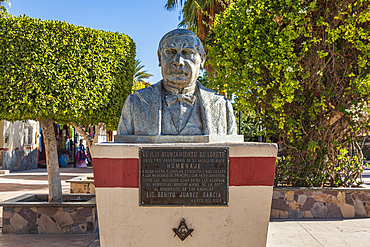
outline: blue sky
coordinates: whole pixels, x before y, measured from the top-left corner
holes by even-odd
[[[157,49],[160,38],[167,32],[178,27],[179,8],[171,12],[164,9],[165,0],[107,0],[103,1],[89,0],[63,0],[10,0],[12,6],[8,9],[10,14],[16,16],[23,15],[44,20],[54,20],[65,21],[72,24],[106,31],[121,32],[130,36],[136,44],[136,58],[140,59],[148,72],[154,76],[149,79],[149,83],[155,83],[161,79],[161,72],[158,66]]]

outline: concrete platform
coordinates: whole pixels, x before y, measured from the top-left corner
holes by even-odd
[[[137,135],[115,135],[114,138],[115,143],[244,143],[244,135],[191,135],[187,136],[171,135],[141,136]]]
[[[0,170],[0,175],[6,175],[10,174],[10,170]]]

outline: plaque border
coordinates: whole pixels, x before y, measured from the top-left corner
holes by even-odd
[[[208,147],[193,147],[195,146],[189,147],[169,147],[165,146],[167,147],[139,147],[139,198],[138,198],[140,208],[141,207],[228,207],[229,201],[229,158],[230,160],[229,152],[229,148],[228,146]],[[185,204],[179,205],[181,204],[175,205],[159,205],[143,204],[141,198],[142,200],[141,179],[141,169],[142,163],[141,165],[142,154],[143,150],[148,149],[157,149],[162,150],[167,148],[182,150],[190,150],[195,149],[193,150],[206,149],[211,149],[215,150],[219,149],[224,150],[226,149],[227,155],[226,166],[226,181],[227,191],[226,200],[226,204],[221,205],[215,204],[211,204],[191,205]]]

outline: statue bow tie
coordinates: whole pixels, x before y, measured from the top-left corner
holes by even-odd
[[[169,94],[165,96],[165,99],[168,106],[176,102],[182,101],[190,105],[193,105],[196,99],[196,96],[192,95],[181,94],[171,95],[173,94]]]

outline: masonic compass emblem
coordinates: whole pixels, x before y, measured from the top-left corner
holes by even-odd
[[[186,224],[185,221],[185,219],[182,219],[178,227],[179,228],[173,228],[173,230],[175,233],[174,238],[177,235],[183,242],[189,235],[192,236],[191,233],[195,230],[193,229],[189,229]]]

